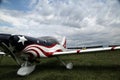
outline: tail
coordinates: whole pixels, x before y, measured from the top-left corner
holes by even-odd
[[[64,36],[63,39],[61,43],[61,44],[65,49],[66,47],[66,38]]]

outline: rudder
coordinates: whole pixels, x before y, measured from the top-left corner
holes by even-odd
[[[67,38],[63,37],[61,44],[65,49],[66,47],[66,39]]]

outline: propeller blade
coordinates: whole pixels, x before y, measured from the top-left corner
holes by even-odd
[[[4,52],[10,55],[12,56],[10,57],[12,57],[14,61],[16,61],[17,64],[20,65],[20,63],[16,56],[9,48],[6,44],[2,42],[0,45],[1,45],[1,46],[4,50]]]

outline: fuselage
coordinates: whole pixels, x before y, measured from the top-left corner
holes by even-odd
[[[47,36],[45,37],[36,38],[22,35],[18,35],[4,34],[0,34],[0,44],[2,43],[6,44],[7,47],[8,45],[8,49],[10,46],[10,50],[12,46],[12,51],[16,54],[18,53],[31,55],[37,58],[44,57],[51,57],[54,53],[55,52],[60,52],[64,51],[64,48],[55,38]]]

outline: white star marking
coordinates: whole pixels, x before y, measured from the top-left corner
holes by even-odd
[[[22,42],[22,43],[24,46],[24,42],[28,40],[23,36],[19,36],[18,35],[19,39],[18,43]]]

